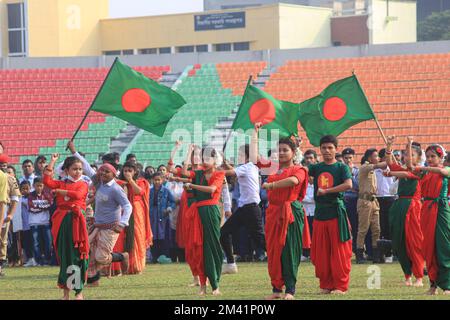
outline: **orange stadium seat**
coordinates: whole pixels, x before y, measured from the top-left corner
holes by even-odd
[[[267,63],[263,61],[257,61],[255,62],[236,62],[220,63],[216,64],[216,68],[219,74],[220,79],[222,84],[225,88],[231,89],[234,95],[241,95],[243,94],[250,75],[253,77],[253,80],[257,80],[258,75],[267,67]]]

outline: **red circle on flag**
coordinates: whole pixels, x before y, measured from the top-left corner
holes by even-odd
[[[347,111],[347,106],[346,104],[341,98],[337,97],[331,97],[325,101],[323,108],[323,114],[325,118],[326,119],[330,121],[338,121],[340,120],[346,115]]]
[[[137,113],[145,111],[149,107],[151,103],[151,98],[149,94],[145,90],[137,88],[134,88],[127,91],[122,97],[122,105],[125,111]]]
[[[334,186],[334,179],[332,175],[328,172],[324,172],[320,174],[318,178],[318,187],[322,189],[328,189]]]
[[[268,124],[275,120],[276,116],[275,108],[273,104],[269,99],[264,98],[259,100],[253,103],[248,112],[250,120],[253,124],[260,122],[264,125]]]

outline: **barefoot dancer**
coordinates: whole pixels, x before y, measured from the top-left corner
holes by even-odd
[[[302,251],[302,237],[305,220],[305,212],[303,206],[299,200],[305,196],[308,182],[308,173],[306,169],[293,163],[296,148],[294,142],[288,138],[279,140],[279,169],[277,173],[270,175],[267,181],[262,187],[268,191],[268,195],[269,205],[266,211],[266,222],[265,226],[267,253],[268,259],[268,268],[271,281],[273,294],[267,297],[267,300],[280,299],[283,291],[283,286],[285,286],[285,300],[290,300],[294,299],[295,289]],[[256,133],[260,126],[259,122],[255,126]],[[252,141],[255,149],[258,141]]]
[[[75,291],[77,300],[83,300],[82,290],[87,279],[87,273],[89,253],[89,247],[86,221],[84,215],[84,211],[86,207],[86,199],[88,192],[88,186],[82,179],[82,162],[78,159],[74,157],[69,157],[65,160],[62,168],[68,177],[63,181],[57,181],[52,179],[54,166],[59,157],[59,154],[53,154],[50,163],[44,172],[44,184],[51,189],[56,196],[57,209],[52,217],[52,233],[55,249],[60,267],[60,271],[58,279],[58,286],[64,290],[63,300],[68,300],[71,288]]]
[[[190,263],[194,275],[199,275],[200,281],[200,295],[206,295],[206,280],[208,279],[211,285],[213,291],[213,295],[220,295],[219,284],[223,257],[223,253],[220,243],[220,233],[221,215],[219,207],[219,201],[225,176],[224,172],[216,171],[216,159],[217,155],[215,150],[211,148],[206,148],[202,150],[203,170],[189,171],[183,169],[182,174],[191,178],[194,183],[185,183],[186,190],[192,190],[195,202],[191,206],[185,216],[190,223],[188,224],[190,236],[188,240],[188,246],[191,252]]]
[[[399,198],[393,204],[389,212],[389,223],[391,230],[393,251],[398,258],[405,277],[405,282],[406,286],[413,286],[411,276],[413,273],[416,279],[414,286],[419,287],[423,286],[422,279],[424,275],[424,259],[422,253],[423,236],[420,223],[422,203],[421,202],[421,192],[420,177],[410,172],[405,168],[395,163],[392,153],[393,153],[392,146],[396,138],[392,136],[388,138],[386,156],[386,161],[390,169],[389,175],[399,178],[398,194]],[[408,167],[416,166],[420,160],[422,153],[421,149],[412,146],[412,139],[408,139],[405,160]]]
[[[179,246],[185,248],[185,258],[191,270],[193,277],[193,282],[188,286],[200,286],[200,281],[199,276],[196,270],[196,264],[193,258],[193,253],[190,244],[193,242],[189,239],[193,236],[189,232],[191,223],[186,216],[188,210],[195,201],[193,191],[185,189],[180,200],[180,208],[177,229],[177,242]],[[181,143],[177,140],[174,150],[172,151],[171,158],[168,163],[168,168],[170,172],[174,174],[178,181],[186,183],[193,181],[190,178],[182,174],[184,172],[202,170],[201,163],[201,149],[193,144],[189,145],[185,160],[182,169],[175,169],[173,159]]]
[[[146,264],[146,251],[153,243],[153,236],[150,223],[149,204],[150,184],[144,179],[138,177],[138,170],[136,165],[127,161],[122,168],[120,179],[122,185],[125,189],[133,209],[132,214],[129,220],[129,225],[122,234],[125,238],[117,243],[113,252],[128,252],[129,256],[129,266],[128,270],[122,270],[123,273],[134,274],[141,274],[145,268]],[[119,267],[116,263],[115,269]]]
[[[426,150],[426,156],[428,167],[416,167],[415,169],[426,173],[421,180],[423,201],[421,219],[421,225],[424,238],[423,247],[423,252],[431,285],[428,294],[433,295],[437,294],[438,287],[444,290],[444,294],[450,294],[450,209],[447,197],[450,172],[450,168],[442,165],[445,154],[444,148],[439,145],[431,145]]]
[[[100,270],[108,266],[113,262],[122,262],[122,270],[127,270],[129,257],[127,253],[113,253],[114,246],[122,230],[127,226],[132,211],[132,207],[123,188],[118,185],[115,179],[117,173],[115,168],[109,164],[104,164],[99,169],[99,176],[101,183],[96,191],[95,198],[95,212],[94,217],[95,221],[93,231],[89,234],[90,252],[90,260],[88,272],[88,283],[93,286],[98,286],[100,275]]]
[[[335,160],[335,156],[338,143],[336,137],[328,135],[321,138],[320,145],[323,162],[309,166],[309,174],[314,181],[316,207],[315,211],[313,229],[313,236],[311,248],[311,260],[315,267],[315,272],[320,281],[321,294],[343,294],[347,292],[350,279],[352,248],[352,243],[348,219],[343,199],[343,193],[352,188],[352,176],[348,166]]]

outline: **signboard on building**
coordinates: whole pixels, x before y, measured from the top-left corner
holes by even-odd
[[[229,12],[225,13],[212,14],[198,15],[194,16],[195,27],[195,31],[220,30],[224,29],[241,28],[245,28],[246,24],[245,16],[245,12]]]

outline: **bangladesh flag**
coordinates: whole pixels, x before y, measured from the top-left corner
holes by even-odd
[[[311,144],[315,146],[319,146],[321,137],[328,135],[338,136],[343,132],[352,126],[364,121],[375,119],[375,116],[359,83],[355,75],[337,81],[328,86],[321,94],[305,101],[300,104],[298,115],[299,120],[306,133]]]
[[[256,123],[261,122],[264,129],[268,130],[268,135],[270,138],[270,130],[279,130],[279,137],[289,137],[293,135],[298,136],[298,129],[297,125],[298,121],[297,115],[298,111],[298,104],[275,99],[269,94],[251,85],[248,85],[243,97],[242,101],[235,119],[232,126],[232,130],[240,129],[247,130],[253,128]]]
[[[117,57],[106,78],[91,107],[91,110],[114,116],[161,137],[163,136],[167,125],[170,120],[186,102],[177,92],[148,78],[124,64]]]

